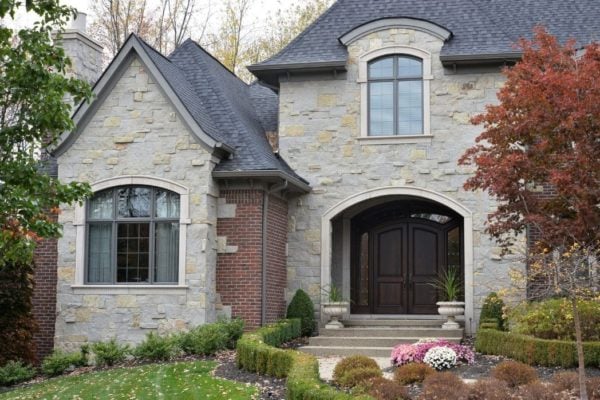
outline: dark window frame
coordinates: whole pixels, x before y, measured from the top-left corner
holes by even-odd
[[[424,60],[420,57],[404,54],[395,54],[391,55],[386,55],[370,60],[367,64],[367,128],[369,137],[388,137],[392,136],[396,137],[423,135],[425,128],[425,113],[424,72]],[[400,134],[398,127],[399,122],[398,97],[398,83],[404,81],[421,81],[421,131],[408,134]],[[381,83],[383,82],[393,82],[393,133],[390,135],[374,135],[371,131],[371,83]],[[399,77],[398,68],[398,60],[401,58],[412,59],[420,62],[421,68],[421,72],[419,76]],[[390,58],[393,58],[393,77],[389,78],[373,78],[371,75],[371,65],[379,61]]]
[[[181,206],[181,196],[180,194],[164,188],[146,185],[124,185],[112,187],[98,191],[94,195],[108,191],[112,191],[112,218],[108,219],[104,218],[90,218],[90,209],[91,201],[86,201],[85,212],[86,216],[85,233],[84,276],[84,284],[89,285],[102,285],[106,286],[123,285],[131,286],[154,285],[174,285],[179,283],[179,262],[176,268],[176,279],[171,282],[155,282],[156,258],[156,224],[163,223],[173,223],[180,224]],[[118,246],[118,228],[119,224],[134,224],[149,223],[148,252],[148,282],[119,282],[117,278],[118,274],[117,260]],[[90,228],[92,224],[98,224],[111,225],[111,247],[110,252],[111,261],[110,270],[112,278],[112,282],[93,282],[89,280]],[[118,191],[125,188],[145,188],[150,189],[151,193],[150,204],[150,217],[119,217],[118,212]],[[160,218],[156,216],[156,192],[161,191],[176,195],[179,199],[179,216],[170,218]],[[178,253],[181,237],[181,230],[179,229],[178,234],[177,251]]]

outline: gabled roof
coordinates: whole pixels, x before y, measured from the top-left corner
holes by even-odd
[[[389,18],[409,18],[431,22],[450,31],[452,35],[446,42],[442,50],[441,57],[443,62],[477,61],[506,58],[510,59],[520,56],[512,45],[521,37],[530,37],[534,26],[543,25],[562,40],[573,37],[582,45],[598,39],[600,28],[600,8],[597,0],[338,0],[335,4],[284,49],[270,59],[248,68],[261,79],[272,71],[288,71],[311,68],[317,66],[330,68],[345,65],[348,49],[338,40],[346,33],[369,22]]]
[[[62,138],[53,153],[58,157],[75,141],[128,65],[133,56],[137,56],[168,97],[196,139],[210,151],[215,151],[223,158],[212,174],[219,178],[230,178],[250,176],[256,179],[263,177],[267,179],[279,178],[288,180],[295,190],[306,191],[310,189],[306,181],[300,177],[272,150],[265,133],[266,128],[276,128],[278,96],[268,89],[253,88],[242,81],[193,41],[188,39],[169,56],[165,57],[137,36],[132,34],[93,88],[97,98],[90,104],[82,104],[73,116],[77,129]],[[257,111],[255,105],[262,108]]]

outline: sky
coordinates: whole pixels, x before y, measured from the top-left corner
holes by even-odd
[[[266,24],[266,19],[267,15],[271,15],[279,10],[286,10],[303,1],[304,0],[251,0],[252,4],[249,13],[249,17],[247,26],[254,29],[258,29]],[[88,25],[92,22],[93,16],[90,9],[90,5],[94,0],[61,0],[61,3],[74,7],[88,15]],[[209,3],[213,14],[212,18],[220,19],[223,0],[196,0],[197,9],[205,9]],[[14,21],[6,20],[4,22],[12,26],[16,25],[18,27],[30,25],[34,20],[32,16],[24,12],[18,12]],[[161,0],[148,0],[149,4],[156,7],[163,1]],[[209,26],[218,26],[218,23],[213,23]]]
[[[252,4],[249,15],[250,19],[250,25],[255,26],[265,25],[265,9],[269,12],[274,12],[278,10],[284,10],[292,7],[303,0],[251,0],[253,4]],[[90,4],[95,0],[62,0],[61,3],[72,6],[83,12],[90,14]],[[196,0],[197,7],[205,8],[210,1],[211,8],[218,10],[223,2],[220,0]],[[162,0],[149,0],[149,3],[155,5],[155,6],[160,4]],[[215,13],[215,17],[218,17],[218,13]]]

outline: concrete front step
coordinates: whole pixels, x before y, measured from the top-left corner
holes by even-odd
[[[319,357],[334,356],[339,356],[344,357],[354,355],[365,355],[371,357],[390,357],[392,348],[390,347],[355,347],[333,346],[303,346],[299,350]]]
[[[408,336],[400,337],[336,337],[318,336],[310,338],[309,345],[312,346],[321,346],[328,347],[332,346],[339,347],[386,347],[391,348],[400,343],[414,343],[423,337],[412,337]],[[443,337],[437,336],[437,338],[447,340],[451,342],[459,343],[462,337]]]
[[[332,337],[407,337],[430,338],[445,337],[462,338],[463,334],[463,329],[448,329],[421,327],[350,327],[339,329],[320,329],[319,336]]]
[[[343,321],[344,327],[434,327],[441,328],[441,326],[445,321],[445,319],[357,319],[351,318]]]
[[[387,319],[383,318],[371,319],[351,319],[342,321],[345,327],[340,329],[332,329],[320,328],[319,336],[310,338],[309,345],[300,348],[299,350],[318,356],[333,356],[366,355],[372,357],[390,357],[393,346],[403,343],[413,343],[425,338],[444,339],[458,344],[462,340],[464,329],[458,329],[447,330],[440,327],[445,320],[435,319]]]

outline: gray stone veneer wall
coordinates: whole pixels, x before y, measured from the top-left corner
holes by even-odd
[[[462,187],[472,170],[457,165],[457,160],[468,147],[472,145],[481,128],[469,124],[470,117],[484,110],[485,104],[497,102],[495,95],[504,80],[499,71],[475,73],[455,73],[444,69],[439,59],[442,41],[425,33],[406,29],[388,29],[370,34],[350,44],[347,74],[335,76],[297,76],[282,80],[280,96],[280,150],[282,155],[299,174],[309,180],[314,189],[311,193],[289,203],[288,295],[292,295],[297,288],[304,288],[318,304],[320,291],[321,217],[332,206],[351,195],[370,189],[391,186],[412,186],[429,189],[453,198],[472,211],[474,227],[474,288],[476,317],[483,296],[491,290],[509,286],[508,263],[500,261],[500,251],[483,232],[486,216],[496,205],[483,193],[466,192]],[[358,59],[366,52],[384,47],[398,45],[415,47],[430,52],[432,56],[431,104],[431,140],[413,144],[401,143],[374,145],[359,139],[361,135],[360,107],[361,91],[358,82]]]
[[[134,59],[78,139],[59,159],[59,177],[64,183],[74,180],[92,182],[123,175],[143,175],[167,179],[189,188],[190,223],[187,228],[187,240],[185,268],[185,288],[167,289],[131,289],[111,292],[110,288],[74,288],[76,269],[76,251],[82,244],[76,242],[75,208],[64,208],[59,220],[64,225],[64,237],[58,241],[58,279],[57,314],[55,345],[60,348],[72,348],[84,342],[93,342],[116,337],[120,342],[138,343],[149,330],[167,331],[180,330],[215,320],[216,215],[218,190],[211,176],[216,160],[193,139],[177,113],[138,59]]]

